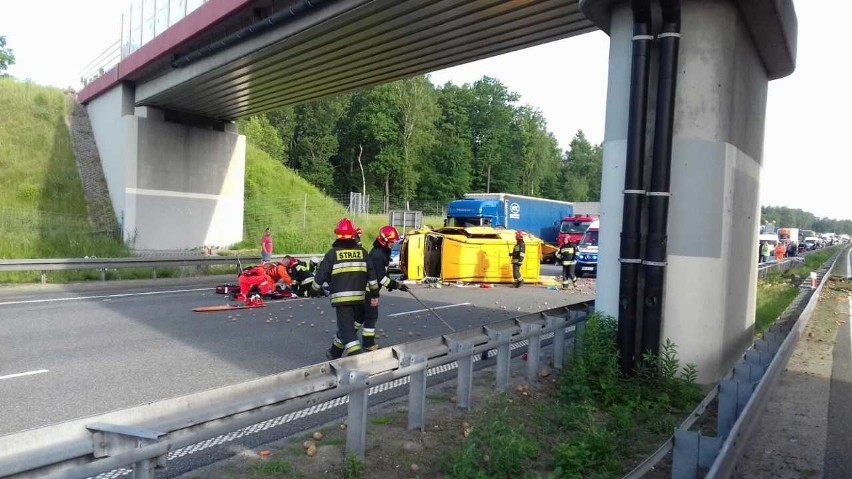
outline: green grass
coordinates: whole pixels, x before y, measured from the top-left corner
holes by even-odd
[[[280,459],[273,459],[266,462],[254,465],[251,470],[250,478],[261,479],[270,479],[283,477],[297,479],[307,477],[302,472],[296,471],[288,461]]]
[[[491,401],[473,420],[472,432],[462,448],[443,466],[446,477],[472,479],[554,477],[578,478],[593,477],[621,477],[634,464],[637,457],[645,457],[668,437],[678,422],[700,401],[702,394],[695,382],[696,371],[693,365],[682,366],[677,357],[675,345],[666,340],[659,357],[645,356],[643,366],[634,378],[622,377],[617,362],[618,355],[615,345],[616,321],[593,314],[580,337],[583,348],[573,354],[565,374],[559,377],[557,395],[552,404],[543,404],[531,411],[524,403],[500,396]]]
[[[334,240],[334,227],[341,218],[349,216],[364,232],[364,244],[371,244],[381,226],[387,225],[387,216],[379,214],[363,215],[350,215],[345,207],[316,188],[290,169],[282,165],[254,146],[248,145],[246,155],[244,233],[244,240],[232,247],[237,250],[252,254],[259,254],[260,239],[265,228],[269,227],[272,233],[275,254],[302,253],[324,253]],[[424,217],[424,223],[441,227],[443,219],[436,217]]]
[[[783,312],[796,297],[799,291],[797,287],[789,283],[769,283],[761,282],[758,284],[755,320],[755,335],[759,335],[766,331]]]
[[[0,259],[98,256],[103,257],[127,256],[127,250],[122,243],[109,236],[94,234],[87,220],[87,208],[65,121],[67,108],[63,92],[56,88],[44,87],[6,77],[0,79],[0,194]],[[27,272],[0,276],[0,281],[28,281],[39,275]],[[69,276],[57,273],[57,277]]]
[[[836,251],[839,246],[835,246],[804,255],[804,264],[782,271],[772,271],[765,279],[758,281],[755,321],[755,336],[760,335],[770,327],[798,295],[798,288],[789,281],[793,278],[807,279],[811,272],[819,269]]]

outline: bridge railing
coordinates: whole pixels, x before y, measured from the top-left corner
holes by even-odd
[[[512,348],[527,344],[526,379],[533,382],[538,380],[541,347],[544,339],[553,337],[553,366],[560,370],[564,365],[569,344],[593,307],[587,302],[525,315],[442,336],[403,344],[333,361],[316,364],[243,383],[0,437],[0,477],[26,478],[35,477],[88,477],[128,466],[134,468],[134,477],[155,478],[155,468],[166,466],[168,453],[254,424],[348,396],[347,452],[364,459],[369,395],[385,383],[405,379],[409,380],[408,411],[408,429],[424,429],[427,371],[446,365],[455,364],[457,407],[468,409],[472,406],[474,359],[496,349],[495,388],[505,390],[509,384]]]
[[[244,267],[261,262],[260,256],[199,256],[195,257],[187,256],[164,256],[162,257],[96,258],[65,258],[0,260],[0,272],[40,271],[41,275],[41,283],[47,283],[47,271],[89,270],[101,270],[101,280],[106,280],[106,270],[125,268],[152,268],[152,278],[156,278],[156,268],[181,267],[201,267],[215,265],[236,265],[239,261]],[[322,253],[314,254],[294,254],[289,256],[302,260],[307,260],[313,257],[323,257]],[[283,255],[276,255],[272,257],[273,261],[281,259]]]

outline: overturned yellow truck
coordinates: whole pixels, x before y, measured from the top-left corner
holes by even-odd
[[[407,233],[400,249],[400,267],[406,279],[421,280],[428,278],[438,278],[445,282],[506,283],[512,283],[513,279],[510,255],[516,243],[514,230],[481,226],[475,227],[446,227],[433,230],[428,229],[412,230]],[[543,244],[542,240],[524,232],[524,240],[526,247],[525,259],[521,268],[521,274],[526,282],[534,283],[539,281],[541,256]]]

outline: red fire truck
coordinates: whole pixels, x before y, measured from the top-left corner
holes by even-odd
[[[576,243],[580,240],[591,224],[599,219],[599,217],[595,215],[573,215],[575,216],[564,217],[562,218],[558,236],[558,244],[561,245],[565,243],[565,241],[569,240]]]

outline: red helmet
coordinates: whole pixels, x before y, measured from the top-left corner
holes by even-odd
[[[388,225],[381,228],[377,237],[378,243],[383,246],[388,247],[393,243],[399,241],[400,236],[397,230],[392,226]]]
[[[356,229],[352,221],[347,218],[342,218],[337,224],[335,228],[335,234],[338,239],[353,239],[356,234]]]
[[[523,232],[520,230],[516,230],[515,235],[516,240],[522,240],[523,238]]]

